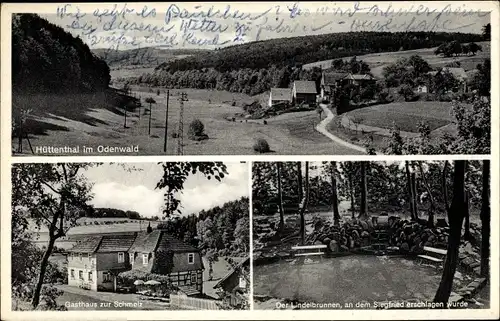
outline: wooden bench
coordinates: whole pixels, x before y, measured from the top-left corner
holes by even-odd
[[[308,256],[323,255],[325,254],[324,250],[327,249],[327,245],[309,245],[305,246],[296,246],[292,247],[293,252],[294,251],[295,251],[299,252],[293,255],[295,256]],[[308,250],[312,250],[309,252],[303,252],[301,251],[306,251]]]
[[[418,257],[424,260],[429,261],[435,263],[442,263],[447,253],[447,251],[446,250],[430,247],[424,246],[423,249],[425,252],[425,254],[418,255]]]

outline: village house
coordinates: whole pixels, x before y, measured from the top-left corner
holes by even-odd
[[[370,84],[375,83],[376,79],[372,76],[368,74],[353,74],[349,73],[343,80],[348,84],[349,84],[357,86],[362,86]]]
[[[458,90],[462,93],[467,93],[468,91],[468,82],[469,76],[467,72],[462,68],[448,67],[444,67],[439,71],[432,71],[428,73],[432,76],[434,76],[440,72],[447,72],[451,73],[456,80],[458,80],[459,84],[460,84]]]
[[[220,298],[230,305],[236,307],[242,304],[243,300],[246,300],[243,296],[247,286],[247,279],[243,276],[243,272],[248,272],[250,259],[246,258],[240,263],[218,282],[213,286]]]
[[[75,286],[95,291],[116,291],[117,285],[117,274],[130,269],[130,262],[127,254],[135,239],[137,233],[128,233],[119,235],[115,234],[96,236],[90,236],[80,241],[72,248],[68,252],[68,285]]]
[[[292,92],[290,88],[271,88],[268,105],[270,107],[280,104],[282,104],[286,106],[292,103]]]
[[[135,241],[128,251],[129,260],[131,263],[131,269],[144,272],[164,275],[168,276],[173,285],[177,287],[188,296],[203,294],[203,272],[204,268],[200,251],[196,248],[173,237],[163,230],[153,230],[155,231],[140,233],[137,237]]]
[[[310,106],[314,106],[316,102],[316,97],[317,93],[316,84],[314,81],[297,81],[299,80],[295,81],[294,80],[292,92],[293,102],[296,104],[305,104]]]
[[[320,88],[321,86],[321,92],[320,94],[322,99],[327,99],[332,100],[334,95],[335,91],[342,86],[342,82],[344,78],[348,75],[347,73],[335,72],[323,72],[322,74],[321,83]]]

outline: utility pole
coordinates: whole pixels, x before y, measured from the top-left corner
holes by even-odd
[[[165,120],[164,139],[164,153],[168,152],[167,151],[167,140],[168,134],[167,136],[168,120],[169,102],[169,91],[167,88],[166,103],[166,107]]]
[[[183,155],[183,126],[184,106],[184,101],[187,101],[187,94],[185,93],[181,93],[181,95],[179,99],[180,101],[179,117],[178,132],[178,134],[177,155]]]

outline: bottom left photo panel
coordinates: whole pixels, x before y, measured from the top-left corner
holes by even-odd
[[[128,163],[18,163],[12,165],[11,234],[11,299],[13,311],[52,310],[211,310],[249,309],[250,278],[249,195],[249,164],[245,162],[196,162]]]

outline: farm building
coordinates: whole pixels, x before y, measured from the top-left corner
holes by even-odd
[[[271,107],[275,105],[281,104],[288,105],[286,104],[291,104],[292,100],[292,92],[290,88],[271,88],[268,106]]]
[[[347,73],[331,72],[323,72],[321,80],[321,99],[332,99],[334,93],[336,89],[342,86],[343,79],[348,75]]]
[[[460,84],[459,89],[459,91],[464,93],[468,92],[468,82],[469,76],[467,72],[462,68],[445,67],[438,71],[432,71],[428,73],[432,76],[434,76],[440,72],[448,72],[452,74],[454,78],[458,80]]]
[[[316,97],[317,93],[316,84],[314,81],[300,81],[296,80],[298,81],[294,81],[292,92],[293,100],[295,104],[300,104],[304,103],[310,106],[316,104]]]
[[[196,248],[173,237],[165,231],[159,230],[153,230],[155,231],[140,233],[137,237],[135,241],[128,251],[129,259],[131,263],[131,269],[144,272],[164,275],[168,276],[174,286],[176,286],[187,295],[197,295],[203,293],[203,272],[204,268],[200,251]]]
[[[428,86],[426,85],[418,85],[415,89],[415,93],[428,93]]]
[[[68,251],[68,285],[75,286],[95,291],[104,290],[116,291],[118,273],[131,269],[129,259],[127,254],[136,237],[137,233],[128,233],[119,235],[115,234],[96,236],[91,236],[78,242],[75,246]]]
[[[374,77],[370,75],[366,74],[349,74],[343,79],[349,84],[358,86],[373,83],[376,81]]]
[[[230,305],[234,307],[238,307],[242,302],[244,298],[242,297],[245,290],[247,286],[247,282],[242,272],[244,271],[248,272],[250,259],[246,258],[216,284],[212,287],[217,290],[219,297]]]

